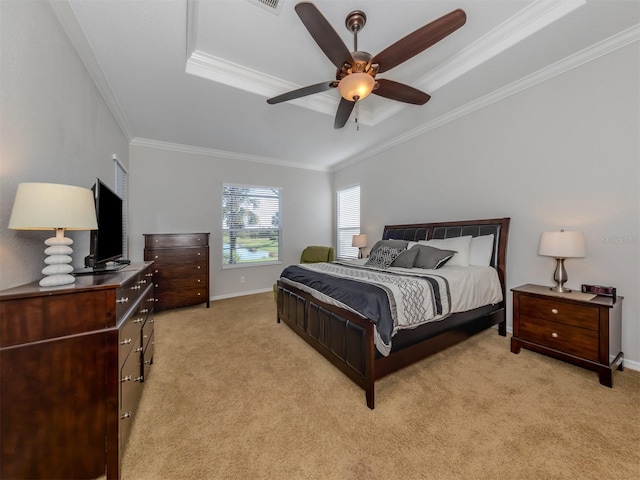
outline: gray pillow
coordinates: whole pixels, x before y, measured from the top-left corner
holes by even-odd
[[[402,240],[378,240],[371,249],[369,255],[373,255],[376,250],[381,247],[385,246],[402,250],[406,249],[408,245],[408,241]]]
[[[404,249],[400,254],[391,264],[392,267],[413,268],[416,259],[419,253],[419,249],[408,249],[410,250]]]
[[[456,252],[452,250],[445,250],[420,244],[412,246],[411,250],[417,249],[419,252],[414,264],[414,267],[428,269],[437,269],[441,267],[449,260],[453,257]]]
[[[381,246],[371,255],[365,264],[367,266],[371,266],[379,268],[388,268],[394,260],[398,257],[402,250],[400,249],[387,246]]]

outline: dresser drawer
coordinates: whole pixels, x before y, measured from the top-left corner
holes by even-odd
[[[161,264],[156,267],[154,271],[154,280],[156,283],[169,280],[172,281],[178,281],[183,278],[194,279],[199,279],[203,282],[206,282],[207,278],[207,270],[206,266],[199,263],[186,263],[182,264]]]
[[[521,315],[539,318],[545,320],[597,331],[599,324],[599,312],[597,307],[584,306],[555,300],[551,298],[547,298],[543,299],[529,296],[520,296],[520,311]]]
[[[593,330],[573,326],[546,320],[537,317],[533,317],[526,315],[520,315],[519,324],[519,338],[523,340],[532,342],[549,348],[590,360],[598,361],[598,332]]]
[[[158,290],[157,306],[159,309],[170,308],[181,306],[193,305],[207,301],[208,293],[206,286],[195,288],[180,288],[164,289],[159,287]]]
[[[170,250],[168,249],[149,250],[145,251],[145,259],[150,261],[153,260],[156,268],[166,264],[171,264],[196,263],[201,264],[208,257],[207,253],[208,247],[195,247],[193,248],[187,248]]]
[[[149,277],[144,274],[140,274],[116,290],[116,321],[118,322],[123,318],[127,311],[133,307],[145,291],[153,282],[151,277]]]
[[[202,233],[198,234],[190,233],[184,234],[149,234],[145,235],[145,249],[166,248],[201,246],[207,246],[209,233]]]
[[[126,443],[134,416],[136,408],[142,392],[142,367],[141,363],[142,355],[140,351],[141,344],[139,336],[134,344],[133,348],[122,367],[120,379],[121,384],[120,395],[120,421],[121,427],[120,444],[122,448]]]
[[[149,340],[144,348],[143,357],[143,377],[145,381],[148,377],[153,360],[154,346],[154,334],[152,330]]]

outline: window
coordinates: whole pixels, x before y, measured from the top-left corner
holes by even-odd
[[[352,247],[352,236],[360,233],[360,187],[357,186],[337,191],[337,258],[357,258],[359,251],[357,247]]]
[[[128,206],[128,173],[114,154],[115,174],[115,193],[123,200],[122,225],[123,258],[128,258],[128,233],[127,228]]]
[[[223,211],[222,219],[223,237],[223,267],[272,264],[280,261],[281,217],[281,188],[234,185],[224,184],[223,189],[222,205]]]

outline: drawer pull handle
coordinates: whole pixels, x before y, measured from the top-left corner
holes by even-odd
[[[149,360],[145,360],[144,363],[146,365],[150,365],[151,363],[151,361]]]
[[[116,303],[118,303],[123,304],[128,303],[129,300],[128,297],[122,297],[121,299],[117,300],[116,299]]]
[[[144,348],[140,347],[134,350],[137,353],[139,353],[143,351],[143,349]]]
[[[153,275],[153,273],[148,273],[146,274],[145,275],[145,276],[150,277],[154,276]]]
[[[143,313],[145,314],[149,312],[149,309],[143,309],[142,308],[141,313]]]
[[[155,260],[156,259],[160,257],[157,255],[154,256]]]
[[[121,416],[122,421],[123,420],[127,419],[131,417],[131,412],[127,412]]]
[[[200,269],[202,267],[198,266],[197,265],[197,269]]]
[[[142,284],[146,284],[146,280],[144,279],[142,279],[137,282],[142,285]]]
[[[149,298],[145,301],[150,302],[154,302],[154,298]]]
[[[558,314],[558,310],[554,308],[550,311],[554,314]]]
[[[558,333],[554,332],[552,332],[551,336],[554,338],[558,338]]]
[[[138,318],[133,321],[133,323],[139,323],[143,322],[144,318],[142,317],[140,318]]]
[[[121,379],[121,383],[122,381],[123,383],[129,381],[131,381],[132,377],[133,376],[129,375]]]
[[[126,339],[120,342],[121,345],[126,345],[131,343],[133,339],[129,338],[127,339]]]
[[[139,290],[141,288],[140,285],[136,285],[130,288],[133,290]]]
[[[142,376],[140,376],[136,378],[133,380],[136,382],[142,382],[144,377]]]

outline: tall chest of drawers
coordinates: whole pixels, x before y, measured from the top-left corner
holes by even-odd
[[[210,305],[209,288],[209,233],[175,233],[171,234],[145,234],[145,243],[144,256],[145,260],[154,261],[154,275],[156,298],[156,311],[205,303],[208,309]]]
[[[549,287],[528,284],[513,289],[513,335],[511,341],[511,351],[518,354],[522,347],[598,372],[600,383],[609,387],[613,386],[613,371],[617,369],[622,370],[624,357],[621,348],[621,317],[623,297],[612,298],[604,297],[589,298],[578,292],[559,294],[551,291]]]
[[[152,264],[133,264],[117,273],[77,277],[75,284],[42,289],[37,283],[0,291],[0,431],[1,437],[0,478],[22,479],[67,478],[95,478],[106,474],[108,480],[118,479],[120,475],[120,462],[142,391],[144,380],[149,373],[153,358],[154,287]]]

